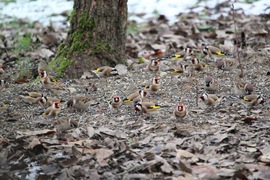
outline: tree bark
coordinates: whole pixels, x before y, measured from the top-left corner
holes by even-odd
[[[70,18],[70,24],[71,26],[66,41],[59,46],[58,53],[56,59],[58,66],[62,66],[61,70],[65,67],[65,74],[71,77],[80,77],[84,71],[88,71],[104,65],[114,66],[119,63],[126,64],[125,48],[127,16],[127,0],[74,0],[74,6],[72,14]]]

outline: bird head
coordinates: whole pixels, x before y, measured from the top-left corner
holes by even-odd
[[[205,81],[206,87],[210,87],[210,86],[213,82],[213,78],[209,76],[208,75],[205,79]]]
[[[253,85],[251,84],[246,84],[244,88],[244,89],[247,94],[251,94],[253,91]]]
[[[112,68],[111,72],[109,73],[112,75],[119,75],[117,69],[116,68]]]
[[[185,109],[183,104],[178,104],[177,109],[179,111],[184,111],[184,109]]]
[[[52,106],[53,106],[54,109],[60,109],[60,102],[59,101],[55,101]]]
[[[201,101],[205,101],[208,97],[208,94],[206,93],[202,94],[199,98],[203,100]]]
[[[135,103],[134,104],[134,110],[137,111],[142,111],[142,104],[138,102],[137,102]]]
[[[156,76],[155,78],[154,76],[153,83],[154,84],[159,84],[160,82],[160,77]]]
[[[225,68],[225,64],[224,61],[217,61],[217,68],[223,70]]]
[[[114,96],[113,99],[114,102],[119,102],[120,101],[120,97],[118,96]]]
[[[73,107],[76,102],[76,100],[74,99],[70,99],[67,101],[67,105],[68,109],[69,107]]]

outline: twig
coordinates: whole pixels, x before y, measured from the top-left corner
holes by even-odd
[[[238,39],[239,41],[238,37],[236,25],[235,16],[234,4],[232,4],[233,17],[234,27],[235,35],[236,45],[237,57],[240,68],[241,73],[239,77],[243,78],[244,77],[244,73],[242,64],[240,58],[238,44]]]

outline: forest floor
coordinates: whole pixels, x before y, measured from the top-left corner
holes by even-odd
[[[58,29],[54,27],[44,27],[37,22],[32,24],[20,21],[2,25],[0,34],[0,63],[3,69],[0,79],[4,79],[9,83],[0,93],[0,179],[145,179],[270,179],[270,111],[269,106],[270,90],[270,55],[269,14],[254,16],[236,11],[234,24],[232,12],[227,12],[227,16],[222,16],[215,19],[207,18],[214,14],[217,9],[206,9],[204,13],[179,14],[179,21],[171,26],[163,15],[143,23],[129,22],[127,42],[128,66],[128,72],[122,75],[104,78],[93,77],[77,79],[64,78],[60,80],[68,86],[69,92],[59,97],[65,102],[76,95],[80,94],[90,96],[93,101],[87,112],[77,112],[67,108],[64,102],[61,106],[61,111],[56,118],[47,118],[42,115],[44,108],[23,102],[19,95],[34,91],[49,95],[50,93],[39,84],[37,69],[38,60],[43,58],[50,62],[55,56],[56,48],[60,41],[66,37],[66,29]],[[150,84],[154,75],[146,69],[147,64],[140,64],[139,59],[146,51],[150,52],[154,49],[164,50],[164,55],[172,54],[186,47],[192,47],[197,50],[201,50],[204,44],[218,46],[230,52],[237,57],[235,42],[238,42],[240,59],[242,63],[244,74],[243,80],[254,85],[254,94],[262,95],[266,101],[263,106],[254,107],[249,115],[234,93],[233,88],[234,82],[239,79],[239,65],[227,73],[217,69],[214,62],[202,58],[209,66],[202,72],[196,72],[189,67],[189,73],[178,78],[172,78],[168,76],[161,77],[161,87],[156,94],[151,94],[151,99],[164,106],[157,114],[145,114],[135,113],[133,107],[128,105],[123,105],[118,112],[110,112],[107,101],[117,94],[123,99],[129,94],[138,90],[144,85]],[[215,77],[219,83],[218,95],[225,97],[218,107],[209,109],[197,97],[203,93],[204,78],[208,75]],[[182,120],[176,119],[172,113],[179,101],[180,96],[190,114]],[[161,62],[161,70],[171,67],[171,63],[165,60]],[[241,35],[236,41],[234,34],[235,24]],[[48,41],[43,31],[49,32],[54,38]],[[217,7],[221,11],[226,4]],[[88,88],[90,82],[92,86]]]

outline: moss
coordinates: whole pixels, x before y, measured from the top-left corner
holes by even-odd
[[[71,35],[70,44],[67,45],[65,42],[59,45],[58,52],[56,57],[50,64],[56,71],[61,77],[67,67],[73,64],[73,61],[69,59],[72,57],[73,53],[81,53],[85,51],[89,46],[91,43],[93,39],[93,32],[95,25],[95,23],[93,19],[89,17],[87,11],[83,11],[80,15],[79,19],[78,20],[77,28],[75,30]],[[73,23],[77,16],[77,12],[73,10],[70,17],[70,23]],[[97,51],[109,47],[103,46],[98,46]],[[87,32],[89,33],[84,33]]]
[[[65,69],[74,63],[73,62],[73,61],[69,59],[65,58],[61,56],[59,57],[58,57],[53,60],[49,63],[50,67],[53,67],[51,68],[55,69],[56,73],[61,76],[65,75],[64,74]]]
[[[97,54],[106,52],[109,53],[111,52],[111,48],[110,45],[105,42],[101,40],[97,42],[95,46],[94,46],[92,51],[91,54]]]

